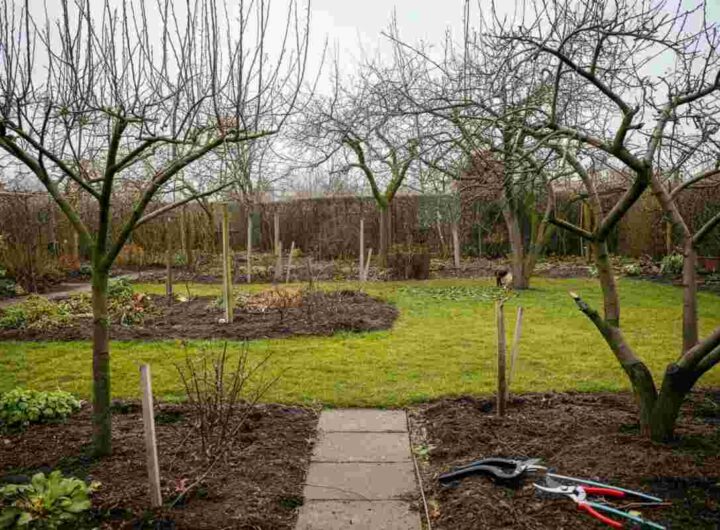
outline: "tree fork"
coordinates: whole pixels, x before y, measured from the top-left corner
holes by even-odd
[[[672,439],[674,433],[674,429],[680,410],[685,398],[701,375],[696,370],[681,366],[676,363],[671,363],[667,367],[660,391],[656,400],[649,423],[649,434],[654,441],[666,442]]]

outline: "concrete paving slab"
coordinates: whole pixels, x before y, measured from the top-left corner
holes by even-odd
[[[328,432],[320,431],[318,440],[315,445],[311,460],[322,462],[394,462],[409,461],[411,457],[407,433]]]
[[[400,501],[377,501],[373,502],[359,501],[308,501],[301,507],[296,530],[420,530],[421,526],[419,514],[411,510],[409,503]]]
[[[414,468],[410,461],[399,463],[312,463],[308,472],[304,494],[305,500],[391,500],[415,495],[416,487]]]
[[[322,411],[317,429],[327,431],[350,432],[407,432],[407,421],[405,411],[399,410],[355,409],[337,409]]]

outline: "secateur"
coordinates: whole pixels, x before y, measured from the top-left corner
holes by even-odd
[[[439,476],[439,481],[444,484],[456,482],[468,476],[478,474],[487,475],[501,482],[512,482],[523,479],[526,474],[540,472],[546,477],[547,485],[535,483],[535,488],[546,493],[567,496],[575,502],[579,509],[613,528],[634,528],[664,530],[663,526],[647,520],[634,513],[624,511],[605,503],[588,500],[588,496],[617,499],[636,498],[650,504],[662,503],[662,499],[644,493],[583,479],[556,474],[548,471],[545,466],[540,465],[541,459],[528,459],[484,458],[456,468]],[[613,519],[599,512],[603,512],[623,518],[625,522]]]

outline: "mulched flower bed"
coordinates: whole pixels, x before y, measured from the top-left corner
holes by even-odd
[[[293,335],[330,335],[339,331],[369,331],[389,329],[399,314],[394,306],[361,292],[345,290],[328,292],[318,291],[305,295],[301,307],[292,307],[281,310],[270,308],[264,312],[236,309],[234,322],[230,324],[219,323],[224,314],[211,297],[201,297],[185,302],[175,302],[168,306],[164,298],[159,296],[151,297],[157,311],[149,313],[142,325],[121,325],[113,323],[111,327],[111,339],[118,340],[213,339],[251,339],[285,337]],[[57,340],[64,341],[90,339],[92,335],[91,318],[83,317],[74,320],[71,325],[50,329],[24,329],[0,330],[0,340]]]
[[[92,521],[87,521],[87,528],[130,529],[149,528],[201,530],[231,529],[276,530],[293,528],[298,506],[302,504],[302,486],[308,464],[318,415],[313,410],[272,405],[257,406],[233,441],[229,452],[188,496],[187,500],[171,508],[169,504],[176,498],[179,485],[189,485],[208,466],[200,457],[199,444],[194,437],[188,437],[187,405],[160,405],[156,411],[159,462],[165,508],[150,511],[142,420],[138,405],[123,403],[113,417],[113,455],[97,462],[88,455],[91,433],[91,411],[89,405],[63,423],[35,425],[20,434],[0,436],[0,480],[21,480],[34,472],[60,468],[65,474],[100,482],[101,486],[93,496]]]
[[[578,510],[570,499],[543,498],[535,494],[531,478],[521,481],[516,488],[495,484],[488,477],[476,476],[467,478],[452,486],[440,486],[436,476],[454,467],[486,456],[537,457],[560,474],[592,479],[656,495],[672,503],[668,507],[642,509],[645,517],[669,528],[716,529],[720,526],[720,395],[700,391],[691,397],[677,430],[678,441],[667,445],[653,443],[639,435],[635,406],[629,394],[546,394],[528,395],[512,400],[507,417],[500,419],[495,414],[493,401],[470,398],[448,399],[417,407],[411,413],[412,439],[417,453],[428,457],[420,463],[434,530],[493,529],[547,529],[606,528]]]

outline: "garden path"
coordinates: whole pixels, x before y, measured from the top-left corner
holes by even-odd
[[[295,530],[419,530],[421,526],[419,513],[411,507],[417,499],[417,483],[411,453],[406,413],[399,410],[353,409],[323,410],[318,425],[318,435],[304,489],[304,501]]]

